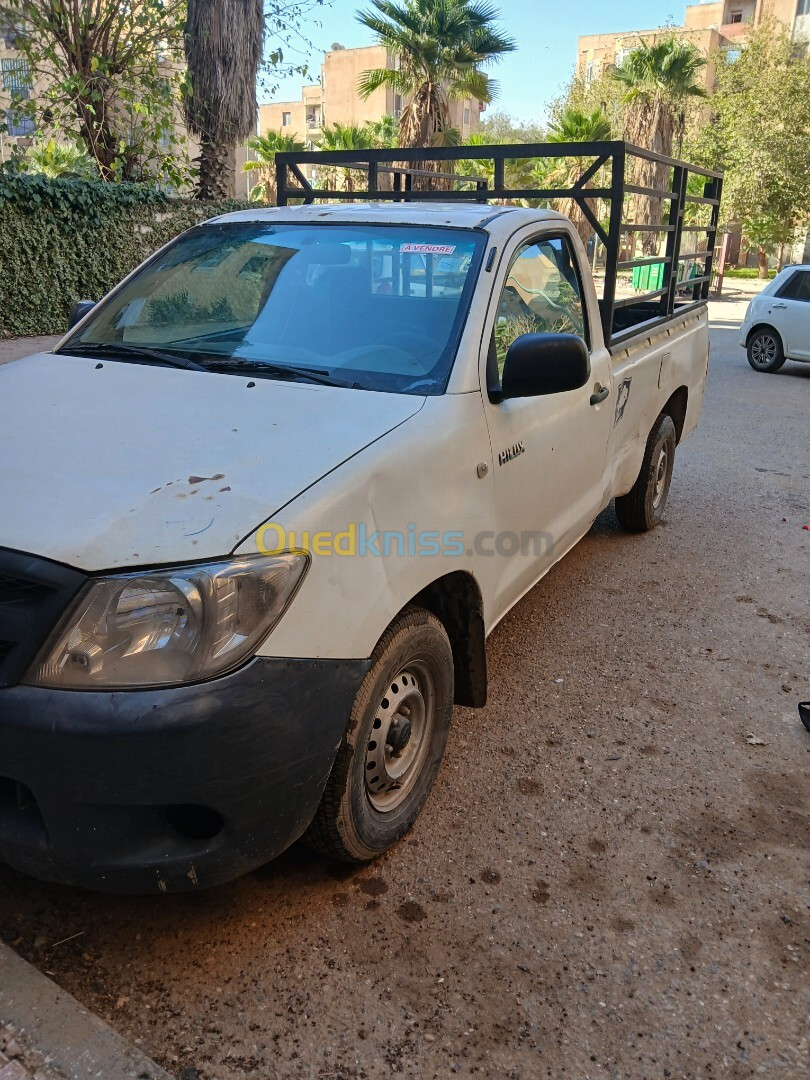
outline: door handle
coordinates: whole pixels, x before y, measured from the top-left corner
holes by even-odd
[[[590,403],[593,407],[606,399],[610,392],[608,387],[603,387],[600,389],[595,391],[590,397]]]
[[[783,309],[787,308],[787,304],[785,303],[773,303],[772,306],[775,309]]]

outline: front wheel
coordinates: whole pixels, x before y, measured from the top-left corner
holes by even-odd
[[[639,476],[630,492],[615,499],[616,514],[621,525],[628,531],[637,532],[649,531],[657,525],[662,518],[668,495],[672,476],[677,436],[674,424],[670,416],[661,414],[649,435]]]
[[[371,667],[356,696],[345,735],[315,817],[303,839],[324,854],[347,862],[361,862],[375,858],[396,843],[413,825],[427,799],[437,775],[449,733],[454,693],[454,672],[451,645],[440,621],[424,609],[413,607],[402,612],[388,628],[373,652]]]
[[[755,370],[765,373],[772,373],[778,371],[786,361],[781,340],[777,332],[767,326],[756,331],[750,338],[747,345],[747,356],[750,366]]]

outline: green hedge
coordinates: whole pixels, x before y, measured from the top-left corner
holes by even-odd
[[[66,329],[69,308],[78,299],[99,299],[120,279],[157,248],[182,231],[223,211],[244,208],[245,204],[234,201],[219,206],[169,198],[165,194],[141,184],[62,179],[50,180],[41,176],[0,176],[0,337],[60,333]]]

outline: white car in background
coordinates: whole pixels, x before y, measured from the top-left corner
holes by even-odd
[[[787,359],[798,361],[810,362],[810,265],[787,266],[750,302],[741,326],[740,345],[746,348],[749,363],[755,370],[767,373],[777,372]]]

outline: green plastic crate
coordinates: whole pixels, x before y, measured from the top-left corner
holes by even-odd
[[[640,291],[654,291],[662,288],[665,263],[654,263],[642,266],[637,266],[633,268],[633,288]]]

